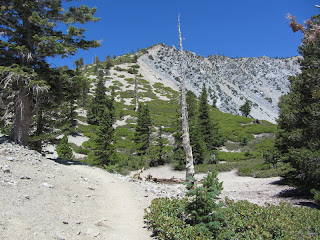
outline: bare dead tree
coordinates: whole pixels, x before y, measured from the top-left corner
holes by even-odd
[[[186,100],[185,74],[185,65],[183,55],[183,51],[182,38],[180,20],[180,15],[179,13],[178,20],[178,27],[180,44],[179,55],[180,59],[181,81],[181,102],[182,124],[182,141],[184,150],[186,157],[186,180],[189,181],[189,177],[193,177],[195,173],[194,169],[193,156],[192,149],[190,143],[189,127],[188,122],[188,114]]]
[[[139,78],[135,77],[135,111],[138,111],[138,79]]]

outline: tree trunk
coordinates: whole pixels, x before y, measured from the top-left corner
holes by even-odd
[[[25,145],[25,146],[28,144],[29,130],[32,119],[34,114],[33,109],[33,104],[28,95],[28,91],[27,89],[22,87],[19,91],[15,101],[15,117],[12,130],[11,137],[14,142],[18,144]]]
[[[194,169],[193,156],[192,150],[190,142],[189,129],[188,118],[188,114],[186,100],[185,76],[184,65],[183,56],[183,52],[182,39],[180,25],[180,16],[179,14],[178,21],[179,36],[180,42],[180,53],[181,75],[181,101],[182,123],[182,140],[184,151],[186,155],[186,181],[190,181],[188,177],[193,177],[195,173]]]

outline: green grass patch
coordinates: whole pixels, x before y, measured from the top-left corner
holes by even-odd
[[[219,161],[234,162],[250,159],[254,159],[258,157],[261,157],[261,154],[257,152],[218,152],[217,155],[217,157]]]
[[[239,167],[240,165],[240,163],[238,162],[233,162],[219,163],[219,162],[216,164],[203,164],[195,165],[195,169],[196,173],[206,173],[209,171],[211,172],[215,170],[215,171],[220,172],[225,172],[230,171]]]
[[[130,84],[134,84],[134,81],[136,81],[132,78],[125,78],[124,80],[128,82]]]
[[[116,80],[112,81],[112,82],[115,88],[116,87],[123,87],[124,85],[120,82],[121,81]]]

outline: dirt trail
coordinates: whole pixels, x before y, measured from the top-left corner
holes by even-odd
[[[43,157],[38,153],[19,146],[8,143],[2,143],[0,149],[0,239],[24,239],[28,240],[57,239],[61,240],[66,239],[78,240],[95,239],[120,240],[140,240],[151,239],[151,233],[144,226],[143,217],[145,208],[149,206],[152,199],[156,196],[150,193],[147,198],[144,189],[134,182],[130,182],[128,178],[109,173],[101,169],[78,164],[77,162],[65,162],[61,164]]]
[[[131,184],[125,180],[123,180],[116,176],[100,169],[86,166],[72,166],[76,171],[86,176],[95,182],[95,201],[99,210],[103,216],[104,221],[107,226],[107,232],[105,235],[106,239],[115,240],[122,240],[135,239],[139,240],[150,239],[150,233],[144,226],[143,219],[144,209],[148,207],[149,203],[144,196],[143,190],[138,188],[136,184]]]

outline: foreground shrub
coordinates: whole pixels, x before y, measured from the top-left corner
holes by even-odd
[[[219,235],[227,236],[226,232],[220,232],[221,228],[226,224],[223,213],[222,204],[215,203],[217,196],[221,193],[222,185],[217,178],[217,172],[208,173],[208,175],[203,181],[202,185],[196,187],[194,179],[189,179],[191,180],[187,185],[188,192],[185,195],[189,198],[177,199],[162,198],[153,200],[151,205],[146,212],[145,218],[149,226],[160,239],[210,239]]]
[[[282,203],[278,206],[269,204],[265,206],[261,206],[245,201],[236,202],[228,199],[226,199],[223,207],[216,203],[215,199],[222,187],[213,174],[208,178],[204,180],[202,187],[194,187],[188,186],[189,190],[188,194],[189,198],[177,199],[161,198],[153,200],[150,207],[146,210],[145,219],[149,227],[159,239],[168,240],[207,239],[286,239],[290,240],[301,239],[320,239],[320,211],[316,209],[312,209],[304,207],[294,207],[287,203]]]
[[[173,199],[165,198],[159,198],[153,200],[151,205],[146,211],[145,218],[149,228],[153,230],[158,239],[168,240],[183,239],[196,239],[201,240],[210,239],[210,234],[209,236],[204,233],[197,236],[198,231],[197,227],[192,226],[186,223],[186,218],[185,207],[188,201],[187,199],[181,199],[171,198]]]
[[[247,201],[241,201],[237,202],[227,199],[226,198],[225,205],[226,208],[225,215],[227,223],[226,231],[231,231],[233,236],[232,239],[320,239],[320,211],[316,209],[311,209],[304,207],[294,207],[287,203],[282,203],[278,206],[269,204],[265,207],[250,203]]]
[[[207,176],[203,181],[202,186],[194,186],[194,180],[188,183],[187,186],[188,191],[185,195],[190,198],[186,205],[185,209],[188,216],[187,222],[196,227],[198,235],[202,233],[206,233],[206,235],[214,234],[212,236],[216,236],[218,232],[225,223],[223,214],[220,210],[223,204],[217,204],[216,201],[217,198],[220,194],[223,188],[222,186],[222,182],[218,182],[217,173],[215,170],[214,172],[209,172]]]

